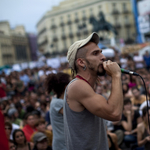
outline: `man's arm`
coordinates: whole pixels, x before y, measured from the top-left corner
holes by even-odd
[[[113,121],[118,121],[120,120],[122,116],[123,102],[123,94],[122,90],[121,73],[120,66],[119,68],[118,64],[110,61],[103,63],[103,66],[109,76],[110,75],[112,78],[112,91],[110,96],[107,101],[103,96],[95,93],[93,89],[89,84],[82,80],[78,80],[74,82],[69,86],[68,93],[68,98],[71,103],[78,103],[79,107],[78,106],[75,108],[79,108],[81,105],[84,109],[85,108],[93,114],[102,118]],[[71,104],[68,106],[72,109],[74,109],[74,105],[72,104],[71,106]]]
[[[119,93],[122,93],[122,89],[120,81],[116,81],[116,84],[114,85],[118,86],[118,89],[113,90],[114,93],[110,95],[108,101],[102,96],[98,94],[96,94],[92,88],[85,81],[81,80],[77,80],[69,87],[68,92],[69,93],[68,97],[70,101],[77,101],[79,103],[89,111],[93,114],[102,118],[113,121],[117,121],[121,119],[122,114],[123,102],[122,94]],[[72,109],[73,109],[73,105],[72,108],[70,103],[69,107]],[[114,84],[112,87],[113,88]],[[115,81],[114,79],[113,81]],[[73,97],[73,100],[72,99]]]

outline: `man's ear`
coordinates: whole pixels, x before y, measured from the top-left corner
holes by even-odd
[[[83,59],[79,58],[76,60],[77,65],[83,68],[85,65],[85,61]]]

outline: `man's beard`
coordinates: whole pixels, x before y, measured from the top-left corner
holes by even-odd
[[[106,73],[105,69],[104,69],[102,64],[100,64],[97,69],[97,75],[100,76],[104,76]],[[95,71],[94,65],[87,60],[86,61],[88,65],[89,66],[87,66],[90,70]],[[100,68],[101,66],[101,71],[99,70]]]

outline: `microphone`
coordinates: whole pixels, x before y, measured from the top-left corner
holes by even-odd
[[[126,69],[121,68],[121,72],[126,74],[138,76],[140,75],[135,72],[128,70],[124,70]]]

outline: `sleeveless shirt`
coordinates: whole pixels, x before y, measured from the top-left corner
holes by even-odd
[[[67,91],[68,86],[67,85],[64,96],[64,105],[63,109],[64,121],[64,127],[65,141],[67,148],[67,150],[109,150],[108,145],[108,143],[106,131],[106,126],[103,118],[98,117],[91,113],[86,109],[80,112],[76,112],[70,109],[67,102],[66,103]],[[70,84],[77,79],[73,79],[69,84]]]

